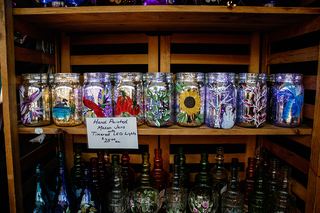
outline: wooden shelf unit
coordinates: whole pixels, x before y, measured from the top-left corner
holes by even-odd
[[[35,128],[19,125],[16,106],[17,102],[15,92],[22,79],[15,74],[15,60],[36,63],[54,65],[54,72],[71,72],[72,66],[89,65],[114,65],[125,64],[130,65],[141,64],[149,66],[147,72],[173,72],[172,66],[181,64],[232,65],[248,66],[248,72],[257,73],[270,73],[270,66],[280,64],[319,61],[319,45],[277,53],[270,53],[270,45],[275,42],[292,38],[320,30],[320,8],[304,7],[260,7],[238,6],[230,8],[226,6],[108,6],[61,8],[11,8],[11,0],[0,1],[0,18],[1,74],[3,85],[3,91],[5,138],[10,207],[12,213],[23,212],[23,192],[31,188],[21,182],[21,166],[28,166],[20,163],[18,134],[34,134]],[[304,124],[297,128],[282,128],[267,124],[261,128],[245,128],[237,127],[227,130],[209,128],[204,125],[196,128],[186,128],[175,125],[167,128],[148,127],[144,125],[138,127],[139,145],[147,145],[153,160],[153,149],[159,147],[163,149],[164,168],[168,171],[173,160],[172,145],[216,145],[220,144],[231,145],[244,144],[245,153],[226,154],[226,163],[230,163],[232,157],[238,157],[245,166],[247,158],[253,156],[256,142],[282,159],[308,174],[308,187],[303,186],[297,180],[293,180],[293,192],[306,203],[305,212],[320,212],[320,181],[308,167],[308,161],[320,174],[319,135],[320,122],[318,118],[320,114],[320,64],[315,75],[305,77],[306,89],[315,91],[315,104],[305,104],[304,117],[313,120],[313,126]],[[71,46],[81,45],[128,44],[148,44],[148,54],[119,55],[115,54],[90,56],[86,55],[72,55]],[[205,54],[179,54],[171,52],[171,47],[176,44],[247,45],[249,53],[245,55]],[[86,129],[84,125],[73,127],[59,127],[55,125],[40,127],[45,134],[66,135],[67,165],[69,169],[73,164],[73,143],[86,143]],[[37,39],[54,43],[56,51],[54,55],[14,46],[13,31],[21,32]],[[273,142],[268,140],[263,136],[276,136],[285,136],[311,149],[310,161],[304,160]],[[188,163],[199,163],[199,154],[187,153]],[[139,163],[139,156],[134,154],[134,162]],[[56,146],[50,145],[40,150],[47,150]],[[88,160],[93,154],[85,154]],[[298,165],[294,165],[296,160],[301,160]],[[210,155],[211,163],[215,155]],[[48,167],[52,168],[52,161]],[[245,177],[242,171],[241,178]]]

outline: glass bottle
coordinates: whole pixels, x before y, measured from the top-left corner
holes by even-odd
[[[167,188],[165,196],[166,213],[186,213],[187,207],[187,190],[181,186],[180,175],[180,160],[178,155],[174,155],[173,173],[171,187]]]
[[[266,196],[267,196],[266,191],[265,184],[266,186],[265,174],[266,176],[266,168],[262,166],[261,166],[257,168],[257,175],[256,177],[254,190],[249,194],[249,198],[248,211],[251,213],[268,213],[267,207]]]
[[[84,169],[84,181],[83,190],[80,196],[79,212],[84,212],[88,213],[93,212],[97,213],[96,204],[94,200],[91,198],[93,198],[92,193],[92,188],[90,172],[88,167]]]
[[[226,190],[227,185],[228,181],[228,171],[224,166],[224,155],[223,157],[224,152],[224,148],[220,146],[216,148],[217,152],[217,154],[215,158],[216,162],[216,165],[211,169],[211,173],[213,177],[213,187],[219,194],[219,206],[217,212],[220,213],[221,211],[221,198],[222,192]]]
[[[134,72],[125,72],[121,73],[116,73],[116,80],[114,88],[113,98],[114,110],[114,117],[136,117],[137,121],[137,125],[140,125],[144,123],[144,101],[143,90],[142,73]]]
[[[266,78],[267,90],[268,90],[267,95],[267,100],[268,98],[266,110],[267,112],[267,120],[270,121],[271,121],[271,117],[273,113],[272,114],[273,107],[272,109],[273,102],[273,98],[272,96],[273,92],[273,88],[275,84],[275,74],[268,74],[267,76],[266,74]]]
[[[263,126],[266,120],[267,95],[266,75],[261,73],[240,73],[238,78],[237,91],[237,112],[236,125],[244,127],[255,127],[257,128]]]
[[[97,164],[98,168],[98,173],[100,193],[99,193],[101,197],[102,202],[101,203],[103,209],[107,208],[105,207],[106,203],[104,201],[106,200],[107,194],[111,189],[110,184],[111,186],[111,177],[108,177],[108,175],[106,171],[105,164],[104,155],[104,151],[100,150],[98,153],[98,160]]]
[[[74,165],[71,169],[71,175],[73,182],[73,184],[75,189],[75,193],[77,200],[80,196],[83,188],[83,176],[84,168],[82,162],[82,157],[81,148],[78,146],[77,145],[75,149],[74,160]]]
[[[177,73],[177,81],[175,86],[176,92],[176,119],[178,124],[182,126],[201,126],[204,122],[205,98],[204,74],[202,73],[182,72],[184,73]]]
[[[49,88],[47,74],[45,73],[37,74],[22,74],[22,78],[23,80],[22,84],[19,89],[20,97],[20,110],[22,123],[26,126],[42,126],[51,124],[51,93]]]
[[[270,212],[275,213],[280,212],[293,213],[297,211],[295,211],[296,205],[296,199],[294,195],[292,194],[291,189],[292,182],[291,177],[291,167],[285,166],[284,165],[281,169],[281,175],[279,179],[279,184],[277,189],[274,195],[272,202],[274,204],[273,207]]]
[[[92,157],[94,158],[90,158],[90,162],[91,168],[90,166],[91,182],[92,186],[91,195],[91,199],[95,201],[95,206],[98,212],[103,212],[103,207],[102,203],[101,194],[99,179],[99,173],[98,162],[98,158],[96,157]]]
[[[138,186],[145,186],[154,187],[155,185],[155,181],[152,175],[151,176],[150,168],[151,164],[150,166],[149,160],[150,156],[149,153],[145,152],[142,155],[142,169],[141,173],[138,177],[136,181]]]
[[[185,152],[183,147],[180,147],[178,153],[180,160],[180,166],[181,180],[181,184],[185,189],[190,190],[190,172],[186,165],[186,161]]]
[[[174,95],[173,74],[171,73],[151,72],[147,74],[147,80],[145,84],[145,105],[146,121],[147,125],[160,127],[167,126],[173,126],[175,118],[174,113]]]
[[[97,117],[113,117],[112,94],[112,86],[110,80],[110,73],[100,72],[102,73],[84,73],[83,94],[83,106],[84,124],[86,124],[86,118]]]
[[[82,89],[80,85],[80,73],[55,73],[54,76],[55,80],[54,81],[54,87],[52,93],[53,120],[56,125],[61,126],[73,126],[80,125],[83,120],[83,116],[82,109],[83,111],[82,102]]]
[[[113,167],[117,165],[120,165],[120,155],[114,154],[116,155],[112,155],[112,164],[111,162],[112,167],[112,174],[114,169],[113,168]]]
[[[201,186],[213,186],[213,178],[212,174],[210,174],[209,164],[208,157],[208,153],[205,152],[201,154],[200,168],[200,172],[196,174],[195,179],[195,181],[196,185]]]
[[[71,189],[75,197],[76,192],[75,187],[75,185],[74,185],[71,177],[66,166],[66,158],[65,151],[58,151],[57,156],[58,165],[57,168],[58,168],[56,180],[58,182],[60,174],[59,168],[62,167],[64,168],[64,175],[68,186],[72,188]],[[55,186],[57,187],[57,185]],[[57,190],[57,188],[55,189]]]
[[[35,190],[34,189],[35,194],[33,194],[33,202],[32,212],[35,213],[50,213],[52,212],[53,204],[54,192],[50,191],[45,182],[44,177],[44,173],[42,164],[37,164],[35,169],[35,173],[34,175],[36,179]]]
[[[112,170],[111,166],[112,167],[110,163],[110,156],[107,150],[104,151],[105,166],[107,172],[110,173],[110,174],[112,177],[111,173],[112,175],[112,171],[111,168]]]
[[[248,166],[246,169],[246,177],[244,181],[242,182],[242,186],[240,189],[241,193],[243,193],[244,197],[244,212],[248,212],[248,210],[249,194],[254,190],[256,175],[257,171],[256,166],[256,159],[252,157],[249,157],[248,160]]]
[[[210,186],[194,186],[190,191],[188,199],[189,208],[191,212],[198,213],[198,212],[205,213],[215,213],[218,207],[218,199],[219,195],[218,194],[214,188]]]
[[[128,193],[122,186],[123,179],[121,175],[121,165],[117,165],[113,167],[112,188],[107,197],[108,202],[108,213],[126,213],[128,212],[129,202],[129,195]]]
[[[254,158],[256,159],[256,168],[260,167],[261,165],[262,167],[262,160],[263,162],[262,153],[261,147],[257,146],[255,150],[255,154]]]
[[[206,125],[209,127],[218,128],[229,129],[233,127],[235,123],[236,113],[236,100],[237,95],[236,90],[232,81],[231,81],[229,73],[217,72],[215,73],[208,73],[208,81],[206,87]]]
[[[279,160],[276,158],[272,158],[270,161],[270,167],[268,172],[267,185],[266,183],[267,199],[267,204],[270,209],[273,199],[274,193],[275,193],[277,189],[278,181],[280,175],[279,164]]]
[[[121,162],[122,170],[121,174],[123,178],[123,188],[128,192],[132,191],[134,189],[135,177],[135,172],[133,168],[131,168],[130,163],[130,158],[127,150],[122,152]]]
[[[163,164],[162,151],[160,148],[156,148],[154,151],[155,155],[154,162],[154,167],[152,171],[151,170],[151,175],[152,175],[155,181],[155,188],[160,192],[164,189],[168,188],[167,187],[167,182],[168,180],[167,173],[163,168]]]
[[[280,73],[275,75],[276,81],[273,91],[273,96],[274,98],[273,103],[275,107],[275,111],[272,117],[272,124],[277,126],[290,127],[295,127],[300,126],[303,120],[304,91],[303,82],[303,74],[295,73]]]
[[[232,161],[230,169],[230,176],[228,180],[228,184],[227,189],[226,191],[222,193],[221,200],[221,212],[224,213],[243,213],[244,201],[244,195],[240,192],[239,187],[239,174],[238,159],[236,158],[232,158]]]

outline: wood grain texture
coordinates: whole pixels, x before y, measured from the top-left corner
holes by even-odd
[[[158,72],[159,70],[159,37],[157,36],[149,36],[148,39],[148,72]]]
[[[303,109],[303,117],[309,118],[310,119],[314,119],[314,114],[315,106],[310,104],[304,104]]]
[[[70,38],[69,36],[65,34],[61,34],[61,50],[60,48],[61,54],[60,62],[61,64],[61,72],[64,73],[70,73],[71,71],[70,47]]]
[[[148,64],[148,55],[146,54],[122,54],[120,55],[72,55],[71,58],[71,65],[110,65],[129,64]]]
[[[305,202],[308,200],[306,200],[307,194],[307,189],[302,185],[294,179],[292,178],[291,177],[292,183],[292,189],[291,187],[292,192],[293,192],[300,198]]]
[[[170,73],[170,72],[171,66],[170,68],[171,62],[171,36],[160,36],[160,72],[165,72]]]
[[[305,89],[308,90],[316,90],[317,86],[317,76],[315,75],[307,75],[309,76],[304,76],[303,79],[303,84]]]
[[[253,32],[251,36],[250,53],[250,58],[249,73],[259,73],[260,71],[260,33],[258,32]]]
[[[62,145],[64,145],[64,149],[66,157],[66,165],[70,173],[70,169],[74,166],[74,157],[73,140],[73,135],[65,134],[64,138],[65,138],[64,144]]]
[[[312,136],[288,136],[286,137],[297,142],[308,147],[311,147],[311,144]]]
[[[221,34],[206,34],[200,33],[202,34],[196,33],[173,33],[171,36],[171,43],[176,43],[185,44],[183,43],[190,44],[247,44],[249,45],[251,41],[250,40],[250,34]]]
[[[261,73],[269,74],[270,72],[270,66],[268,66],[267,61],[267,55],[270,54],[270,45],[268,41],[268,34],[262,34],[262,38],[261,51]]]
[[[224,154],[224,163],[231,163],[233,157],[234,158],[238,158],[239,160],[239,162],[246,162],[246,153],[233,153],[231,154]],[[201,154],[185,154],[186,158],[186,163],[189,164],[195,164],[200,163],[201,158]],[[216,163],[215,159],[216,155],[217,154],[208,154],[208,159],[209,163]],[[174,156],[172,153],[170,156],[170,164],[173,164],[174,162]]]
[[[247,55],[228,55],[208,54],[171,54],[171,64],[207,64],[228,65],[249,65],[250,63],[250,57]]]
[[[249,167],[248,166],[248,158],[250,157],[254,157],[255,155],[256,142],[257,138],[254,136],[250,136],[247,138],[246,145],[246,159],[243,161],[239,161],[241,162],[245,162],[245,168]]]
[[[139,44],[148,43],[148,37],[146,34],[142,33],[135,33],[133,34],[125,33],[123,34],[100,34],[80,35],[71,35],[70,38],[70,45],[90,45],[109,44]]]
[[[14,51],[15,49],[15,60],[19,61],[35,63],[42,64],[47,64],[54,65],[55,63],[55,55],[51,54],[49,54],[34,50],[24,48],[15,46]]]
[[[163,165],[163,169],[167,172],[168,175],[170,172],[170,146],[171,136],[160,136],[159,146],[162,150]],[[167,185],[168,185],[170,180],[169,175],[167,177]]]

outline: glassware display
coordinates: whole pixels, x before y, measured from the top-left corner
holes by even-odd
[[[255,148],[255,154],[254,158],[256,159],[256,168],[262,165],[263,160],[262,155],[262,148],[258,146]]]
[[[100,150],[99,152],[98,150],[98,160],[97,164],[98,170],[98,179],[100,192],[99,193],[101,200],[103,200],[101,203],[103,209],[106,209],[106,204],[104,201],[106,200],[107,194],[111,189],[112,184],[111,181],[111,177],[113,176],[109,176],[109,173],[107,173],[105,166],[104,151]]]
[[[237,95],[236,90],[230,77],[229,73],[216,72],[218,73],[209,73],[208,76],[206,88],[206,115],[205,122],[208,127],[218,128],[229,129],[233,127],[235,123],[236,113],[236,100]]]
[[[151,175],[152,175],[155,181],[155,188],[160,192],[165,189],[167,188],[167,184],[168,180],[167,173],[163,168],[163,162],[162,153],[162,149],[158,148],[157,147],[154,151],[155,155],[154,162],[154,167],[152,171],[151,170]]]
[[[22,123],[26,126],[42,126],[51,124],[51,98],[50,87],[49,89],[47,74],[45,73],[37,74],[22,74],[22,80],[23,78],[22,84],[19,89],[20,97],[20,110]]]
[[[191,189],[191,190],[189,194],[188,201],[190,211],[194,213],[212,213],[216,212],[216,211],[218,207],[218,199],[219,195],[218,194],[214,189],[213,187],[209,186],[196,186]]]
[[[265,185],[266,185],[266,181],[265,177],[266,175],[266,171],[265,167],[261,166],[257,168],[257,174],[255,182],[255,186],[254,189],[249,195],[248,211],[251,213],[268,213],[267,206],[266,198],[267,195]]]
[[[108,209],[108,213],[127,213],[129,208],[129,195],[127,191],[122,187],[122,183],[123,179],[121,175],[121,167],[120,165],[116,165],[113,169],[112,185],[113,185],[111,190],[108,194],[107,197],[108,203],[107,201]]]
[[[150,168],[151,166],[149,161],[150,155],[149,153],[145,152],[142,155],[142,170],[140,175],[138,176],[136,181],[138,186],[142,186],[153,187],[155,186],[155,181],[152,175],[151,174]]]
[[[102,200],[102,198],[101,194],[99,178],[98,157],[92,157],[94,158],[90,158],[90,166],[91,182],[92,186],[91,191],[91,198],[95,203],[95,207],[97,211],[97,212],[101,212],[106,211],[104,208],[104,200]]]
[[[114,117],[136,117],[137,121],[137,125],[140,125],[144,123],[144,101],[143,90],[142,73],[134,72],[125,72],[121,73],[116,73],[116,80],[114,88],[113,98],[114,112]]]
[[[202,154],[201,152],[200,170],[200,172],[196,174],[195,178],[195,182],[197,186],[213,186],[213,177],[211,173],[210,175],[210,171],[208,157],[208,153],[204,152]]]
[[[58,73],[54,74],[55,79],[54,82],[54,87],[52,93],[53,120],[56,125],[61,126],[74,126],[79,125],[83,122],[82,105],[82,89],[80,85],[80,74],[76,73]]]
[[[122,172],[121,174],[123,178],[123,188],[128,192],[132,191],[134,189],[135,181],[135,171],[130,165],[130,158],[128,152],[129,151],[123,151],[121,159]]]
[[[186,213],[187,209],[187,190],[181,186],[180,175],[180,160],[178,155],[175,155],[174,158],[173,171],[172,182],[171,187],[167,188],[165,196],[165,205],[166,213]]]
[[[186,162],[185,151],[183,147],[179,147],[178,154],[178,155],[180,159],[180,163],[181,183],[182,187],[183,187],[189,191],[190,189],[190,172],[189,168],[187,168]]]
[[[83,106],[84,124],[86,124],[86,117],[113,117],[112,94],[112,86],[110,80],[110,73],[84,73],[83,94]]]
[[[200,126],[204,122],[205,100],[205,92],[204,77],[203,73],[182,72],[184,73],[177,73],[177,80],[175,88],[176,90],[176,120],[179,125],[184,126]]]
[[[224,213],[243,213],[244,201],[244,195],[240,192],[239,183],[239,173],[238,158],[232,158],[232,160],[230,170],[230,176],[228,180],[227,190],[226,191],[222,193],[221,200],[221,212]]]
[[[211,169],[210,173],[212,174],[213,178],[213,188],[218,192],[219,196],[219,206],[217,210],[217,213],[220,213],[221,211],[221,196],[222,194],[226,189],[228,182],[228,171],[224,166],[224,148],[220,146],[216,148],[217,152],[217,154],[215,158],[216,162],[216,165]]]
[[[257,127],[255,128],[261,127],[265,124],[266,118],[267,96],[267,90],[266,79],[265,74],[251,73],[240,73],[238,78],[237,91],[237,114],[236,125],[244,127]]]
[[[266,109],[267,113],[267,120],[270,121],[271,121],[271,117],[273,113],[273,109],[272,107],[273,103],[273,99],[272,95],[273,93],[272,91],[275,84],[275,74],[270,74],[266,75],[267,92],[267,105]]]
[[[303,74],[289,73],[280,73],[275,75],[276,81],[273,91],[273,103],[275,110],[272,115],[272,124],[277,126],[290,127],[296,127],[302,124],[303,118],[304,93],[304,88],[302,83],[303,79]]]
[[[75,149],[74,160],[74,165],[71,169],[70,171],[72,180],[75,190],[75,195],[77,199],[79,199],[83,189],[84,179],[83,180],[84,171],[84,167],[82,163],[82,157],[81,148],[78,146],[77,145]]]
[[[95,200],[94,202],[93,197],[95,196],[92,196],[92,188],[90,172],[88,167],[84,169],[84,181],[83,190],[80,196],[79,213],[86,212],[87,213],[93,212],[97,212]]]
[[[172,73],[149,72],[151,73],[147,73],[147,79],[145,89],[145,103],[146,123],[150,126],[155,126],[159,127],[166,126],[170,126],[174,124],[174,92],[173,77]]]
[[[256,175],[257,171],[256,166],[256,159],[252,157],[249,157],[248,160],[248,166],[246,169],[246,177],[242,184],[240,188],[241,193],[244,195],[244,212],[248,212],[248,210],[249,194],[254,190]]]
[[[276,192],[278,184],[278,180],[280,176],[279,164],[279,160],[276,158],[272,158],[270,161],[270,167],[268,172],[267,185],[266,183],[267,201],[268,209],[270,209],[272,205],[274,194]]]

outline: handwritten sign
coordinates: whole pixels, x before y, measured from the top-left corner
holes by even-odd
[[[116,117],[112,118],[86,118],[87,131],[88,143],[88,148],[93,149],[138,149],[138,139],[136,119],[135,117]]]

